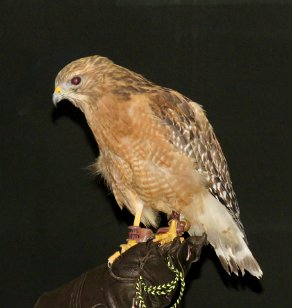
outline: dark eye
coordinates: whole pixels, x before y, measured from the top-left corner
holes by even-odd
[[[72,85],[76,85],[80,84],[81,80],[81,77],[77,76],[75,76],[71,79],[71,83]]]

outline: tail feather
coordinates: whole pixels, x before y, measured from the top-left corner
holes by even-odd
[[[202,232],[206,232],[208,241],[214,248],[216,253],[220,260],[223,267],[229,274],[233,273],[239,276],[239,271],[243,276],[246,270],[247,271],[258,279],[262,277],[263,273],[259,265],[249,249],[245,239],[245,236],[236,223],[226,208],[215,198],[210,193],[202,198],[202,209],[198,215],[193,220],[194,222],[189,232],[191,234],[197,234]]]
[[[239,270],[243,276],[247,270],[251,274],[259,279],[261,278],[263,274],[258,263],[252,254],[246,243],[243,240],[240,246],[234,251],[226,246],[222,246],[217,244],[213,244],[216,253],[221,263],[224,268],[229,274],[233,273],[239,276]]]

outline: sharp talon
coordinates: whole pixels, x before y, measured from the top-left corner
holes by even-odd
[[[108,266],[110,267],[114,262],[121,254],[119,251],[116,251],[113,255],[108,258]]]

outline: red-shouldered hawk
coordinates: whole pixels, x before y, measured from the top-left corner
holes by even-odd
[[[173,210],[182,214],[191,226],[188,232],[192,235],[200,235],[205,232],[209,243],[213,246],[226,272],[238,274],[239,269],[243,275],[246,270],[259,279],[263,274],[247,245],[244,229],[239,217],[239,209],[228,170],[227,163],[212,127],[208,121],[201,106],[176,91],[156,85],[142,76],[115,64],[109,59],[99,56],[91,56],[74,61],[63,68],[57,75],[53,97],[54,105],[65,98],[82,110],[99,146],[100,155],[96,163],[96,170],[103,175],[113,192],[119,207],[126,206],[131,213],[135,215],[135,225],[139,224],[141,220],[146,225],[157,226],[157,216],[159,211],[170,214]]]

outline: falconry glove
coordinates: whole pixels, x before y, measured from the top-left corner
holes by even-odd
[[[165,245],[161,245],[150,240],[145,243],[139,243],[124,253],[110,266],[104,264],[94,269],[83,274],[78,278],[61,287],[56,290],[42,295],[33,308],[47,308],[51,307],[60,308],[68,307],[72,308],[115,307],[123,308],[130,307],[173,307],[177,307],[181,299],[184,288],[184,279],[190,268],[191,264],[199,259],[202,247],[206,241],[206,235],[201,236],[192,236],[182,242],[178,236],[174,241]]]

